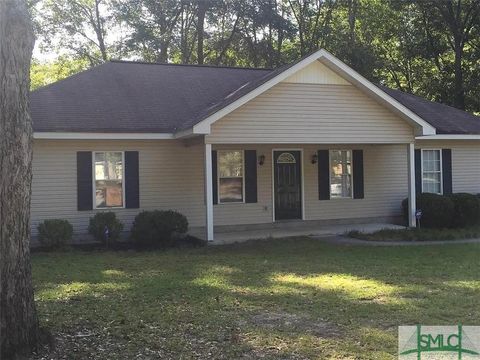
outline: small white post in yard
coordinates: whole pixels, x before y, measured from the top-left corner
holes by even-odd
[[[212,167],[212,144],[205,144],[205,191],[206,213],[206,229],[207,241],[214,241],[213,215],[213,190]]]
[[[416,227],[416,200],[415,177],[415,152],[414,143],[407,144],[408,172],[408,225],[411,227]]]

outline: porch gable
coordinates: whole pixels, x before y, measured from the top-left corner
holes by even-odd
[[[333,83],[337,85],[346,85],[351,84],[365,95],[397,117],[410,125],[415,136],[436,134],[435,128],[404,105],[365,78],[325,50],[321,49],[295,63],[279,69],[253,82],[249,82],[225,98],[221,102],[211,106],[214,111],[202,120],[198,122],[190,129],[180,131],[176,137],[191,136],[197,134],[210,135],[212,131],[212,126],[245,105],[255,100],[282,83],[290,81],[302,84],[326,84]]]
[[[213,124],[210,133],[205,137],[208,143],[302,143],[316,144],[337,143],[370,143],[385,144],[414,142],[415,130],[413,126],[354,86],[339,83],[327,75],[318,74],[317,80],[325,82],[337,82],[333,84],[321,83],[299,83],[305,76],[301,74],[287,80],[296,82],[281,82]],[[322,70],[315,65],[314,70]],[[305,69],[308,73],[313,69]]]

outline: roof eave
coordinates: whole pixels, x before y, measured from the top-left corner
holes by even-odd
[[[418,136],[417,135],[416,140],[480,140],[480,134],[438,134],[436,135],[422,136]]]
[[[174,139],[174,134],[170,133],[121,133],[111,132],[107,133],[95,132],[38,132],[38,131],[33,134],[34,139],[66,140],[161,140]]]

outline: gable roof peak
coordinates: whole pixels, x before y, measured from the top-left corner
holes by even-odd
[[[343,78],[410,123],[415,129],[416,135],[431,135],[436,133],[435,128],[430,124],[385,92],[380,89],[360,74],[324,49],[319,49],[293,63],[284,66],[275,70],[252,82],[239,91],[235,93],[235,96],[224,98],[197,118],[185,123],[182,129],[186,131],[191,127],[194,134],[209,134],[211,130],[211,125],[228,114],[247,102],[271,88],[295,73],[305,68],[315,61],[319,60],[331,70]]]

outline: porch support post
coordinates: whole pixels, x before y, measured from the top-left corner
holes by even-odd
[[[207,241],[214,241],[213,215],[213,190],[212,167],[212,144],[205,144],[205,191],[206,213],[206,235]]]
[[[415,214],[416,210],[416,200],[415,177],[415,154],[414,143],[407,144],[408,171],[408,223],[409,227],[416,227],[416,218]]]

